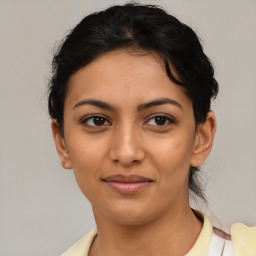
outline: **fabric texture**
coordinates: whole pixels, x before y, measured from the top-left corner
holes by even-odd
[[[237,223],[232,226],[231,231],[232,240],[234,241],[235,253],[236,256],[256,256],[256,226],[254,227],[249,227],[241,223]]]
[[[189,252],[184,256],[256,256],[256,227],[247,227],[246,225],[239,223],[232,226],[231,232],[231,236],[218,229],[213,227],[207,217],[197,211],[196,213],[202,216],[204,222],[203,227],[196,242]],[[72,246],[65,252],[60,256],[88,256],[89,251],[92,243],[97,234],[97,228],[95,227]]]
[[[65,252],[60,256],[88,256],[89,251],[92,243],[94,239],[97,234],[97,229],[96,227],[94,228],[79,240]]]

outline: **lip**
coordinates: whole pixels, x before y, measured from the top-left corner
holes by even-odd
[[[153,180],[142,176],[135,175],[131,175],[127,176],[118,174],[120,175],[113,175],[102,179],[103,182],[107,185],[113,190],[121,194],[129,195],[140,192],[150,186],[153,182]]]

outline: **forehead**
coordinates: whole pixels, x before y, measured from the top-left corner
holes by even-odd
[[[191,101],[185,94],[182,88],[170,80],[165,71],[164,64],[160,57],[156,54],[143,52],[125,50],[121,49],[122,50],[116,50],[103,54],[88,65],[80,69],[70,78],[66,101],[69,105],[85,98],[96,98],[100,100],[109,101],[113,104],[130,103],[140,102],[152,100],[155,98],[159,98],[170,97],[185,104],[191,105]]]

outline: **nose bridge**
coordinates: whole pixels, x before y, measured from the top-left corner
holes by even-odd
[[[143,148],[141,142],[139,128],[135,123],[128,120],[125,120],[117,126],[113,135],[113,139],[111,143],[110,157],[112,161],[119,162],[124,166],[128,166],[133,163],[142,161],[144,157],[144,153]]]

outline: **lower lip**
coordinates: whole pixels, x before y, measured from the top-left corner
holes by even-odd
[[[106,184],[110,187],[115,191],[119,193],[128,195],[136,193],[141,191],[148,187],[153,183],[149,181],[147,182],[134,182],[130,183],[112,182],[107,182],[106,180]]]

